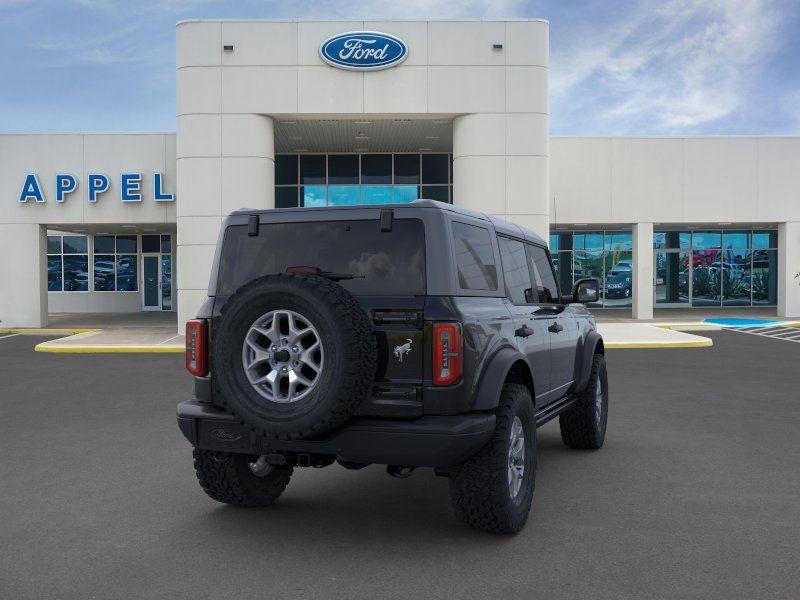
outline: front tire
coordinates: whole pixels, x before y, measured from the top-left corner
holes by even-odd
[[[600,449],[603,445],[607,426],[609,401],[607,372],[604,356],[600,354],[594,354],[589,380],[586,387],[580,394],[574,405],[559,417],[560,428],[562,440],[567,446],[578,449],[595,450]]]
[[[520,384],[504,384],[496,414],[496,426],[491,439],[478,453],[450,470],[450,496],[455,516],[460,521],[474,528],[499,533],[518,533],[523,527],[530,511],[535,483],[536,461],[536,427],[533,402],[528,388]]]
[[[268,506],[278,498],[287,486],[293,472],[292,467],[270,467],[259,462],[259,458],[237,453],[210,451],[194,449],[194,466],[199,483],[208,496],[221,503],[239,506]]]

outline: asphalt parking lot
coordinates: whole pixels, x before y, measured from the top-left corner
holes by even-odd
[[[194,479],[190,448],[175,427],[174,406],[190,394],[190,382],[179,355],[62,355],[34,353],[31,348],[43,338],[22,336],[0,339],[0,448],[0,598],[343,598],[637,598],[796,598],[800,584],[800,344],[725,331],[712,334],[714,348],[608,351],[612,405],[605,449],[591,454],[564,448],[554,422],[540,430],[539,467],[533,517],[520,535],[507,537],[471,531],[451,519],[446,481],[423,469],[404,481],[388,478],[380,466],[353,472],[337,467],[298,470],[278,504],[266,509],[239,509],[216,504],[204,495]]]

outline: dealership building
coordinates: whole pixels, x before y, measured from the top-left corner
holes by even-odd
[[[800,179],[800,137],[550,137],[548,133],[548,22],[537,20],[466,20],[462,21],[188,21],[177,24],[177,133],[0,134],[0,327],[43,327],[50,313],[176,311],[179,324],[191,317],[204,299],[222,218],[237,207],[264,209],[304,206],[381,205],[430,198],[504,218],[535,230],[549,240],[562,290],[581,277],[597,276],[604,282],[600,307],[628,308],[634,318],[649,319],[659,307],[754,307],[792,318],[800,312]]]

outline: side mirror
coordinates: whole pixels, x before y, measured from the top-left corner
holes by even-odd
[[[572,298],[573,302],[586,304],[589,303],[598,302],[599,298],[599,292],[600,284],[598,278],[585,278],[576,282],[573,289]]]

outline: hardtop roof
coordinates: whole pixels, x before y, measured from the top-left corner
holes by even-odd
[[[290,213],[329,211],[345,211],[371,209],[401,209],[415,208],[431,210],[440,210],[490,222],[498,233],[521,237],[545,246],[546,242],[537,234],[533,231],[517,224],[485,213],[438,201],[426,199],[419,199],[408,203],[365,206],[360,205],[329,207],[303,207],[264,209],[258,209],[242,208],[232,212],[231,215],[274,214],[279,212]]]

